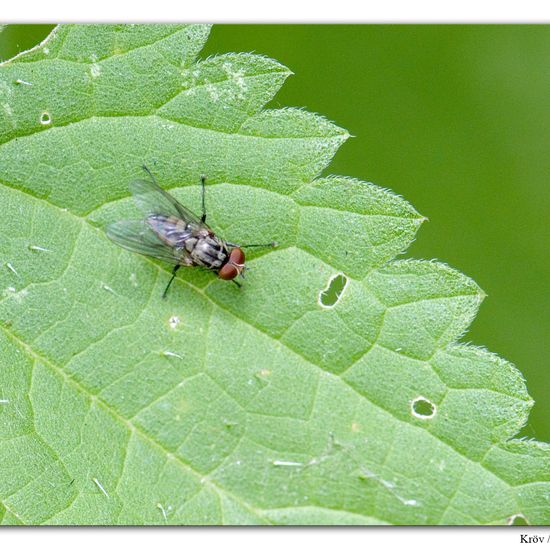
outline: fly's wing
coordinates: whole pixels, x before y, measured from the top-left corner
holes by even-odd
[[[186,250],[169,246],[161,241],[155,234],[145,220],[124,220],[109,225],[106,230],[107,236],[114,242],[125,249],[162,260],[175,265],[187,265],[189,256]]]
[[[196,215],[182,205],[173,197],[154,182],[149,180],[134,180],[128,185],[132,194],[137,207],[143,211],[147,216],[155,214],[161,214],[175,216],[189,223],[197,224],[197,226],[204,225]]]

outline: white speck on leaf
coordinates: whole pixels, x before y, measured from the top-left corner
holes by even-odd
[[[46,248],[36,245],[29,245],[28,248],[32,251],[40,251],[49,252],[50,250]]]
[[[404,505],[409,506],[414,506],[418,505],[417,499],[407,499],[398,494],[396,490],[396,485],[391,481],[383,479],[382,477],[364,467],[361,467],[360,470],[363,477],[369,479],[373,479],[384,487],[396,498]]]
[[[181,359],[183,359],[184,358],[180,355],[174,352],[169,351],[165,351],[163,352],[162,352],[164,356],[171,357],[175,357]]]
[[[114,295],[117,295],[117,293],[109,286],[104,283],[101,283],[101,288],[106,291]]]
[[[181,323],[181,319],[178,316],[174,315],[172,316],[171,316],[168,322],[171,329],[176,329],[179,324]]]
[[[94,483],[95,483],[104,495],[108,498],[109,498],[109,495],[103,486],[99,481],[97,478],[93,478]]]
[[[9,120],[13,128],[16,128],[17,126],[16,120],[13,114],[11,107],[8,103],[4,103],[3,102],[2,107],[7,119]]]
[[[215,102],[219,101],[220,96],[216,86],[212,85],[210,83],[206,85],[206,89],[211,99]]]
[[[90,67],[90,74],[92,78],[97,78],[101,73],[101,68],[99,64],[97,63],[93,63]]]
[[[23,301],[21,300],[26,297],[28,293],[28,289],[22,289],[21,291],[17,292],[16,288],[11,286],[4,290],[3,294],[5,297],[10,296],[12,296],[15,301],[19,302]]]
[[[241,69],[234,69],[233,65],[228,62],[223,63],[223,68],[229,78],[233,80],[237,85],[239,89],[238,97],[240,99],[244,98],[248,88],[245,78],[245,72]]]
[[[19,276],[18,272],[16,270],[10,262],[7,262],[6,265],[7,268],[11,271],[17,276]]]
[[[157,508],[159,508],[162,514],[165,521],[166,523],[167,519],[167,514],[165,509],[161,503],[157,503]]]

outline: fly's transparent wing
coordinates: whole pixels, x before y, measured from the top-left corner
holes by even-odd
[[[189,256],[187,252],[183,249],[171,247],[161,241],[155,234],[145,220],[124,220],[109,225],[106,230],[107,236],[114,242],[125,249],[145,255],[157,258],[172,264],[181,265],[186,265],[186,260]]]
[[[133,180],[129,185],[130,190],[134,198],[136,204],[147,216],[155,214],[161,214],[175,216],[185,221],[196,224],[197,226],[202,225],[199,217],[179,203],[176,199],[154,182],[150,180],[140,180]]]

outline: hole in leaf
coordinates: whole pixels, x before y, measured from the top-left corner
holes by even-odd
[[[51,117],[49,113],[47,112],[43,112],[40,117],[40,123],[43,125],[47,125],[51,123]]]
[[[508,518],[508,525],[529,525],[524,515],[522,514],[515,514]]]
[[[432,402],[425,398],[420,396],[411,401],[411,410],[412,414],[418,418],[425,419],[433,418],[436,413],[436,406]]]
[[[223,421],[224,427],[228,430],[230,430],[238,426],[238,423],[235,421],[231,419],[224,418]]]
[[[348,281],[347,277],[342,274],[339,274],[331,278],[326,288],[320,293],[319,298],[320,305],[324,307],[330,308],[334,307],[341,297],[344,291]]]

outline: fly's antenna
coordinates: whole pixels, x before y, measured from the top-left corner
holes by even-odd
[[[148,175],[154,184],[158,185],[154,176],[148,167],[144,164],[143,163],[142,168]]]
[[[202,211],[201,222],[205,224],[206,217],[205,196],[205,188],[206,176],[202,175],[201,176],[200,180],[201,178],[202,196]]]

